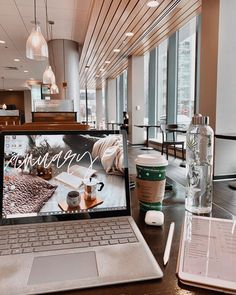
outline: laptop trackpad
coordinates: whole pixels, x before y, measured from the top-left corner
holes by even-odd
[[[95,251],[87,252],[68,254],[58,255],[54,255],[34,258],[28,282],[29,285],[47,283],[59,281],[64,281],[68,280],[81,279],[90,277],[90,278],[98,276],[98,274]]]

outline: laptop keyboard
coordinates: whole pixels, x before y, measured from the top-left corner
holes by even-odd
[[[110,245],[133,243],[138,241],[134,232],[127,218],[116,218],[118,219],[101,220],[97,220],[65,222],[58,222],[47,224],[36,224],[11,226],[11,228],[2,226],[0,229],[0,255],[24,254],[25,253],[39,252],[55,250],[92,247]]]

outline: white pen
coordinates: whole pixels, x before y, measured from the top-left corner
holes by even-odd
[[[175,224],[173,221],[170,225],[169,231],[168,235],[165,249],[164,254],[163,261],[164,265],[166,265],[169,259],[170,253],[172,242],[174,231]]]

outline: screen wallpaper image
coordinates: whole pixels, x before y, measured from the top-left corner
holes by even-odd
[[[126,199],[124,169],[123,148],[122,135],[105,135],[93,136],[85,134],[51,134],[49,135],[5,135],[4,150],[4,170],[3,193],[3,217],[8,218],[23,217],[41,215],[60,214],[95,211],[126,209]]]

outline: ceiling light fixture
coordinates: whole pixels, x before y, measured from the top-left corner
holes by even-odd
[[[8,89],[9,91],[13,91],[13,89],[11,88]]]
[[[48,63],[48,66],[45,71],[43,75],[43,83],[46,82],[50,82],[45,84],[50,84],[50,94],[57,94],[59,93],[59,89],[57,85],[56,86],[56,81],[54,72],[53,72],[51,67]],[[47,0],[45,0],[46,21],[46,27],[47,35],[47,39],[53,39],[53,30],[52,28],[54,24],[54,21],[49,21],[48,17]],[[52,59],[55,69],[54,57],[53,48],[52,51]],[[50,24],[50,36],[49,38],[49,33],[48,24]]]
[[[6,42],[4,40],[0,40],[0,44],[5,44]]]
[[[153,8],[157,7],[159,4],[159,2],[155,0],[150,0],[152,1],[148,1],[147,4],[148,7]]]
[[[119,53],[120,51],[120,49],[116,48],[113,50],[115,53]]]
[[[110,64],[112,62],[108,60],[107,61],[106,59],[105,64]]]
[[[24,73],[28,73],[29,71],[28,70],[24,70]]]
[[[53,83],[50,88],[50,93],[53,94],[58,94],[59,92],[58,86],[54,83]]]
[[[131,37],[135,34],[132,32],[126,32],[125,35],[127,37]]]
[[[43,74],[43,84],[51,84],[49,85],[55,84],[55,76],[52,70],[51,66],[47,66],[47,67],[44,73]]]
[[[36,18],[36,0],[34,0],[34,26],[29,37],[28,38],[26,44],[26,57],[30,59],[39,61],[46,60],[48,57],[48,48],[47,43],[41,32],[41,30]]]
[[[59,89],[56,83],[55,78],[55,74],[54,76],[54,81],[52,81],[50,89],[50,94],[59,94]],[[50,26],[50,31],[51,33],[50,38],[53,39],[53,31],[52,26],[54,25],[54,21],[48,21],[47,8],[47,0],[46,1],[46,13],[47,25],[49,22]],[[56,75],[56,68],[54,59],[54,55],[53,44],[52,46],[52,61],[54,66],[55,72]],[[64,44],[63,45],[64,47]]]
[[[14,59],[15,62],[19,62],[21,60],[17,58]]]

